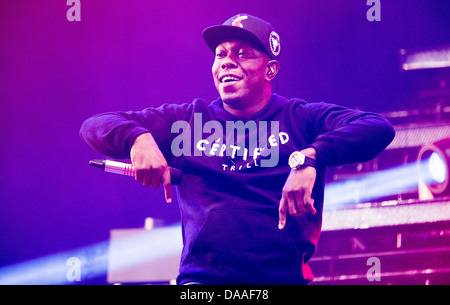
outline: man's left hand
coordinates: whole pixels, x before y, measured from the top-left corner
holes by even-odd
[[[315,168],[308,166],[300,169],[292,169],[283,188],[281,201],[279,207],[279,224],[278,226],[280,230],[284,229],[286,222],[286,218],[288,211],[291,216],[300,216],[309,212],[316,215],[316,210],[314,206],[314,200],[312,197],[312,192],[315,182],[317,173]]]

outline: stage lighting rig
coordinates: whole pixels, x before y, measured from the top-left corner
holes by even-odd
[[[450,195],[450,185],[449,181],[450,163],[450,137],[431,144],[424,145],[420,150],[418,154],[417,160],[419,168],[420,180],[422,187],[425,185],[429,191],[434,196],[446,196]],[[422,190],[422,195],[419,191],[419,195],[425,196]]]

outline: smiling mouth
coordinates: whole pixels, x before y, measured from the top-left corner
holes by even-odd
[[[219,78],[219,81],[222,83],[230,83],[242,80],[242,77],[240,77],[233,75],[224,75]]]

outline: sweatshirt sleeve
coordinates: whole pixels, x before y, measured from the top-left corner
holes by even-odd
[[[167,157],[172,139],[171,127],[172,123],[178,120],[188,120],[192,111],[192,104],[185,104],[181,105],[163,105],[157,108],[147,108],[141,111],[115,112],[109,112],[95,115],[83,122],[79,133],[82,139],[93,149],[105,155],[115,158],[121,159],[130,157],[130,151],[135,139],[142,133],[150,132],[154,138],[163,154]]]
[[[313,130],[314,134],[312,143],[306,146],[314,148],[317,151],[318,161],[321,165],[328,166],[339,166],[345,164],[357,162],[365,162],[374,158],[388,146],[395,136],[395,132],[393,127],[388,120],[377,114],[359,111],[344,107],[331,104],[321,103],[304,104],[304,111],[306,112],[308,123],[313,125],[309,130]]]

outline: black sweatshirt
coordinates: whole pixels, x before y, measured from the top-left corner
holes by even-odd
[[[252,118],[243,121],[223,109],[221,98],[208,105],[203,99],[196,99],[192,103],[179,105],[165,105],[134,112],[114,112],[97,115],[85,121],[80,130],[81,137],[93,148],[99,152],[114,158],[129,158],[130,150],[136,137],[148,131],[152,134],[170,166],[181,169],[185,175],[178,190],[182,224],[183,249],[177,282],[181,284],[194,281],[209,284],[304,284],[312,280],[313,276],[307,264],[316,249],[321,229],[323,206],[325,170],[327,166],[336,166],[348,163],[369,161],[384,150],[394,137],[394,129],[387,120],[376,114],[363,112],[326,103],[307,103],[299,99],[288,100],[274,93],[268,104]],[[285,230],[278,230],[278,210],[282,189],[289,174],[288,158],[291,153],[312,146],[317,152],[317,177],[312,196],[317,214],[307,213],[298,217],[288,216]]]

